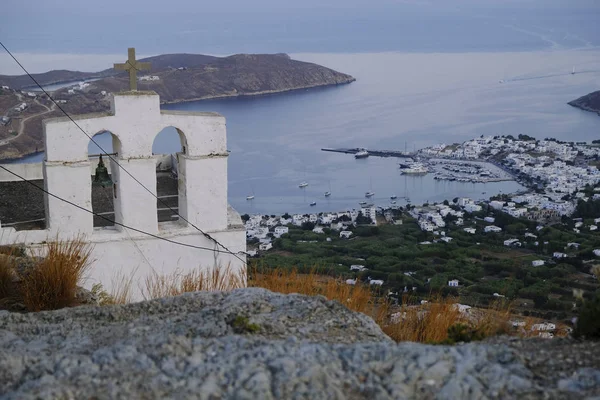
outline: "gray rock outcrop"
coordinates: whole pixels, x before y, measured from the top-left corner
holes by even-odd
[[[504,343],[470,344],[451,347],[393,343],[369,317],[350,311],[338,303],[319,297],[277,294],[261,289],[242,289],[227,293],[199,293],[121,306],[85,306],[49,312],[23,314],[0,312],[0,399],[138,398],[151,399],[183,398],[214,399],[419,399],[540,398],[565,398],[596,394],[594,387],[600,377],[597,369],[587,365],[545,386],[540,385],[535,372],[511,346]]]

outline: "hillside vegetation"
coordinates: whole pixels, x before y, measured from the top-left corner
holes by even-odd
[[[152,75],[154,80],[138,80],[138,90],[151,90],[159,94],[163,103],[173,103],[223,97],[264,95],[308,88],[345,84],[355,81],[353,77],[316,64],[293,60],[287,54],[241,54],[223,57],[187,54],[172,54],[153,57],[142,60],[152,62],[152,71],[139,71],[138,78]],[[0,159],[17,158],[33,152],[43,151],[43,138],[42,119],[65,116],[45,95],[29,96],[27,88],[35,84],[28,76],[0,76],[0,86],[9,86],[8,90],[0,90],[0,116],[12,117],[12,123],[6,126],[0,125]],[[90,79],[97,79],[75,89],[65,88],[52,92],[51,96],[60,102],[60,108],[72,115],[110,111],[111,94],[130,89],[128,73],[109,69],[95,73],[68,71],[52,71],[34,76],[41,85]],[[15,111],[15,107],[25,102],[28,107],[23,111]],[[18,123],[25,120],[23,128]]]

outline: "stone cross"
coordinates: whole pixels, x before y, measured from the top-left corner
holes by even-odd
[[[114,68],[118,70],[124,70],[129,72],[130,90],[135,92],[137,89],[137,71],[146,70],[150,70],[151,64],[147,62],[140,62],[136,61],[135,56],[135,48],[128,48],[128,60],[124,63],[114,64]]]

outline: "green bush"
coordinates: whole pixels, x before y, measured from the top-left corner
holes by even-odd
[[[600,339],[600,293],[597,293],[594,299],[589,301],[585,301],[582,307],[581,307],[574,333],[575,338]]]
[[[467,343],[473,341],[478,341],[484,339],[485,335],[480,330],[473,328],[466,324],[458,323],[453,325],[448,328],[448,338],[443,344],[455,344],[461,342]]]

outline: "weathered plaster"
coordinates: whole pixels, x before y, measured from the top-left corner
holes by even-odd
[[[159,162],[172,163],[171,159],[151,154],[154,137],[166,127],[175,126],[180,136],[183,152],[176,155],[179,178],[179,213],[190,222],[211,235],[235,253],[245,250],[245,231],[238,213],[227,204],[227,155],[225,118],[215,113],[161,112],[159,96],[153,92],[125,92],[114,96],[110,113],[72,117],[90,137],[105,130],[113,133],[113,150],[118,153],[114,158],[122,168],[113,160],[105,159],[115,185],[115,221],[160,237],[207,248],[224,250],[184,221],[157,224],[156,178],[156,169]],[[0,244],[24,243],[32,249],[53,238],[68,240],[81,234],[93,247],[92,257],[94,261],[86,287],[99,282],[109,291],[124,279],[134,279],[134,298],[140,300],[145,279],[152,270],[161,273],[229,265],[234,271],[245,270],[245,256],[239,255],[242,261],[229,254],[185,247],[118,226],[110,229],[93,227],[92,215],[46,194],[46,213],[47,229],[40,231],[17,231],[12,228],[0,228]],[[91,174],[95,168],[96,160],[89,161],[87,151],[90,141],[69,118],[57,118],[43,121],[47,160],[41,166],[46,190],[91,211]],[[21,167],[27,175],[39,177],[39,166]],[[145,186],[147,190],[134,180],[131,175]]]

